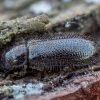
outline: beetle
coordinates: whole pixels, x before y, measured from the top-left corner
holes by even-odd
[[[98,44],[91,38],[85,36],[72,34],[67,34],[64,36],[60,36],[59,38],[53,37],[55,38],[43,39],[34,41],[34,38],[33,40],[29,40],[25,43],[23,43],[19,45],[15,46],[7,51],[3,56],[5,60],[4,60],[5,62],[3,66],[0,66],[3,68],[9,71],[9,70],[13,70],[18,68],[22,68],[25,65],[30,68],[43,71],[43,70],[52,71],[57,69],[61,69],[66,67],[70,67],[74,69],[76,68],[80,68],[93,65],[94,64],[100,59],[100,48]]]

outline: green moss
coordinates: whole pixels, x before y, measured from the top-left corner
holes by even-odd
[[[39,16],[38,16],[34,18],[28,19],[23,17],[19,18],[18,18],[14,20],[9,21],[0,23],[0,27],[2,35],[1,33],[0,36],[0,40],[2,40],[2,45],[7,43],[11,41],[13,39],[11,38],[19,34],[19,35],[22,34],[20,35],[25,34],[32,33],[33,34],[37,32],[43,32],[41,31],[45,30],[45,26],[48,22],[49,24],[49,18],[45,15],[44,14]]]

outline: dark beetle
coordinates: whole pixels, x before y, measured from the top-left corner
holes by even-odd
[[[92,39],[79,35],[67,34],[69,35],[67,35],[63,37],[50,39],[46,39],[38,41],[35,42],[31,40],[26,43],[27,44],[22,44],[14,47],[6,52],[4,56],[5,61],[5,65],[0,67],[3,67],[8,70],[12,70],[14,69],[23,67],[25,65],[33,69],[42,70],[48,70],[52,71],[53,69],[66,67],[70,67],[74,68],[78,67],[80,68],[85,66],[89,66],[95,64],[99,59],[100,54],[99,53],[100,49],[97,43],[95,43]]]

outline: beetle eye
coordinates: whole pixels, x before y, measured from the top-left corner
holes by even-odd
[[[11,67],[11,66],[7,61],[4,67],[5,70],[9,70]]]

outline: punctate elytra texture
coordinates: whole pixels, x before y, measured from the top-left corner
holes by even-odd
[[[84,37],[77,35],[79,36],[70,36],[72,35],[62,38],[56,39],[50,39],[46,40],[36,41],[36,43],[33,43],[33,41],[27,41],[26,47],[25,44],[23,44],[16,46],[9,50],[5,53],[5,65],[4,65],[6,69],[14,68],[15,67],[17,68],[18,66],[23,67],[24,65],[25,64],[31,68],[40,69],[44,69],[48,70],[49,69],[51,70],[55,68],[72,67],[80,67],[89,66],[96,63],[99,59],[99,52],[100,50],[98,44],[93,41],[92,39]],[[26,64],[25,61],[27,61],[29,65]]]

